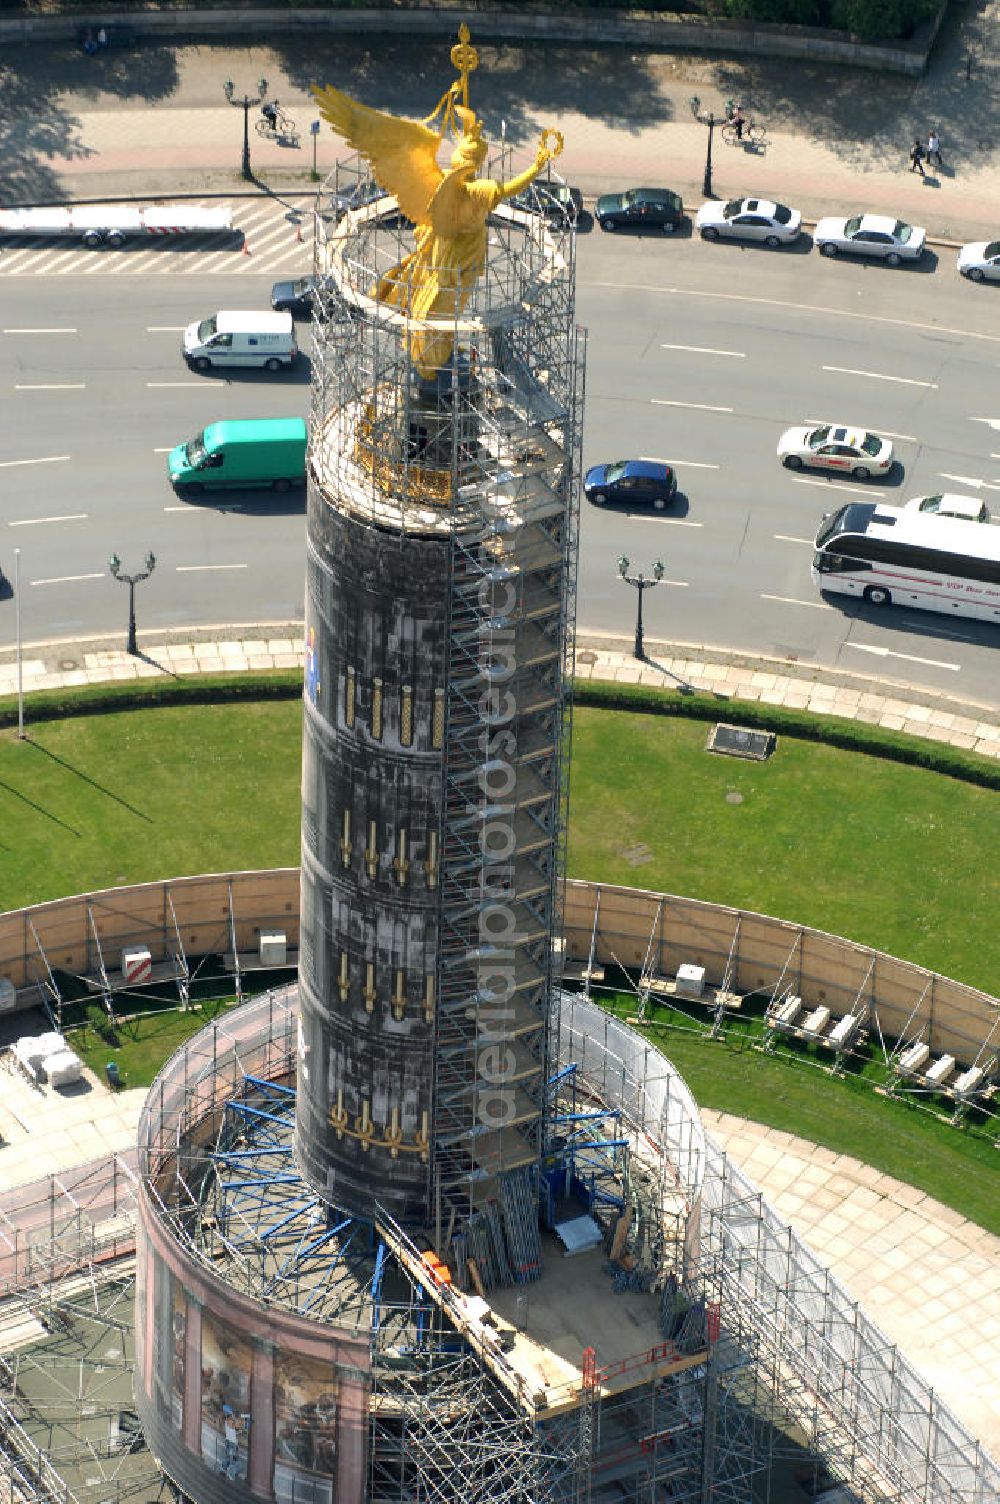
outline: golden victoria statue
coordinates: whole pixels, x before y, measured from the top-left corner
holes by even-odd
[[[560,133],[544,130],[533,165],[506,183],[475,176],[488,155],[480,121],[468,104],[468,73],[478,66],[478,54],[469,44],[469,29],[463,24],[450,58],[460,74],[426,121],[398,117],[361,105],[333,87],[312,87],[322,114],[335,131],[366,158],[380,187],[397,198],[401,212],[415,224],[415,250],[379,280],[376,296],[417,320],[451,317],[461,313],[486,262],[488,216],[502,200],[521,192],[563,148]],[[450,359],[454,340],[447,332],[413,331],[407,340],[410,356],[422,376],[431,376]],[[439,167],[436,156],[448,130],[456,138],[456,119],[463,128],[455,140],[448,172]],[[440,130],[431,128],[439,114],[442,118]]]

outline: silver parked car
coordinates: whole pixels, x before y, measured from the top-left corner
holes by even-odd
[[[974,281],[980,282],[985,280],[1000,281],[1000,240],[968,243],[962,246],[957,259],[957,268],[961,274]]]
[[[695,226],[705,240],[714,241],[724,238],[743,239],[762,243],[773,248],[797,240],[801,230],[801,214],[798,210],[763,199],[747,198],[728,201],[710,201],[703,204],[696,215]]]
[[[816,226],[814,241],[823,255],[832,256],[843,254],[861,254],[885,260],[891,266],[899,265],[902,260],[918,260],[925,250],[926,230],[886,216],[864,214],[848,218],[828,217],[821,219]]]

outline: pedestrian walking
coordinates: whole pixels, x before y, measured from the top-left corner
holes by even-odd
[[[935,159],[933,164],[939,167],[944,165],[941,157],[939,137],[936,129],[932,128],[929,132],[925,156],[928,165],[932,165],[932,158]]]
[[[924,178],[925,175],[922,163],[924,155],[924,148],[918,137],[916,138],[910,152],[911,172],[916,171]]]

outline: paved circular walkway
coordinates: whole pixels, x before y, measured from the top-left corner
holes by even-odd
[[[784,660],[760,658],[730,650],[647,640],[648,658],[640,664],[624,639],[580,636],[576,645],[576,675],[581,679],[693,688],[729,700],[753,701],[861,721],[1000,758],[1000,710],[859,675],[818,670]],[[303,664],[302,629],[297,621],[250,626],[229,625],[189,632],[139,633],[140,657],[130,657],[116,640],[102,638],[30,644],[22,652],[23,687],[26,698],[26,724],[30,724],[32,691],[190,674],[300,668]],[[0,698],[17,693],[17,672],[13,649],[0,650]]]

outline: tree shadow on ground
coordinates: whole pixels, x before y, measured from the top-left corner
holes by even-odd
[[[566,45],[557,47],[479,45],[480,65],[471,80],[472,101],[493,139],[500,137],[503,122],[507,139],[518,146],[536,138],[539,117],[571,110],[595,118],[632,134],[674,118],[673,103],[651,76],[646,58],[623,48]],[[359,38],[346,47],[342,39],[312,38],[304,49],[299,38],[271,45],[293,85],[306,91],[313,82],[330,82],[372,107],[423,119],[430,113],[453,78],[448,37],[422,39],[400,36],[387,41]]]
[[[750,116],[762,120],[770,131],[800,132],[836,149],[844,165],[860,171],[908,170],[908,151],[915,137],[925,140],[932,127],[940,129],[945,162],[953,166],[982,166],[984,156],[998,144],[989,137],[1000,99],[1000,74],[990,65],[997,52],[996,22],[988,15],[990,0],[974,0],[950,8],[941,26],[924,75],[918,77],[765,57],[689,60],[692,69],[700,65],[723,99],[739,99]]]
[[[519,146],[531,144],[547,113],[575,112],[628,134],[690,118],[690,93],[702,95],[702,108],[720,111],[726,98],[736,98],[770,130],[805,134],[838,150],[845,165],[861,172],[907,167],[908,146],[935,125],[941,130],[946,163],[978,165],[991,146],[986,124],[995,118],[1000,81],[990,67],[995,27],[987,15],[989,0],[972,0],[945,18],[925,76],[914,78],[866,69],[769,57],[724,58],[633,49],[615,45],[479,45],[480,65],[471,81],[474,104],[495,140],[504,122],[508,141]],[[434,107],[452,77],[447,37],[415,39],[401,34],[389,40],[321,38],[274,40],[268,44],[294,86],[306,91],[312,82],[331,82],[371,106],[421,118]],[[966,78],[966,59],[970,51],[979,59]]]
[[[48,160],[54,158],[82,160],[92,154],[82,141],[76,107],[113,108],[125,101],[143,101],[150,104],[168,97],[177,87],[178,76],[174,45],[158,41],[121,50],[108,50],[89,58],[71,43],[7,48],[0,64],[0,89],[5,104],[0,117],[0,201],[7,203],[40,203],[58,201],[66,196]],[[74,105],[65,104],[62,95],[70,95]]]

